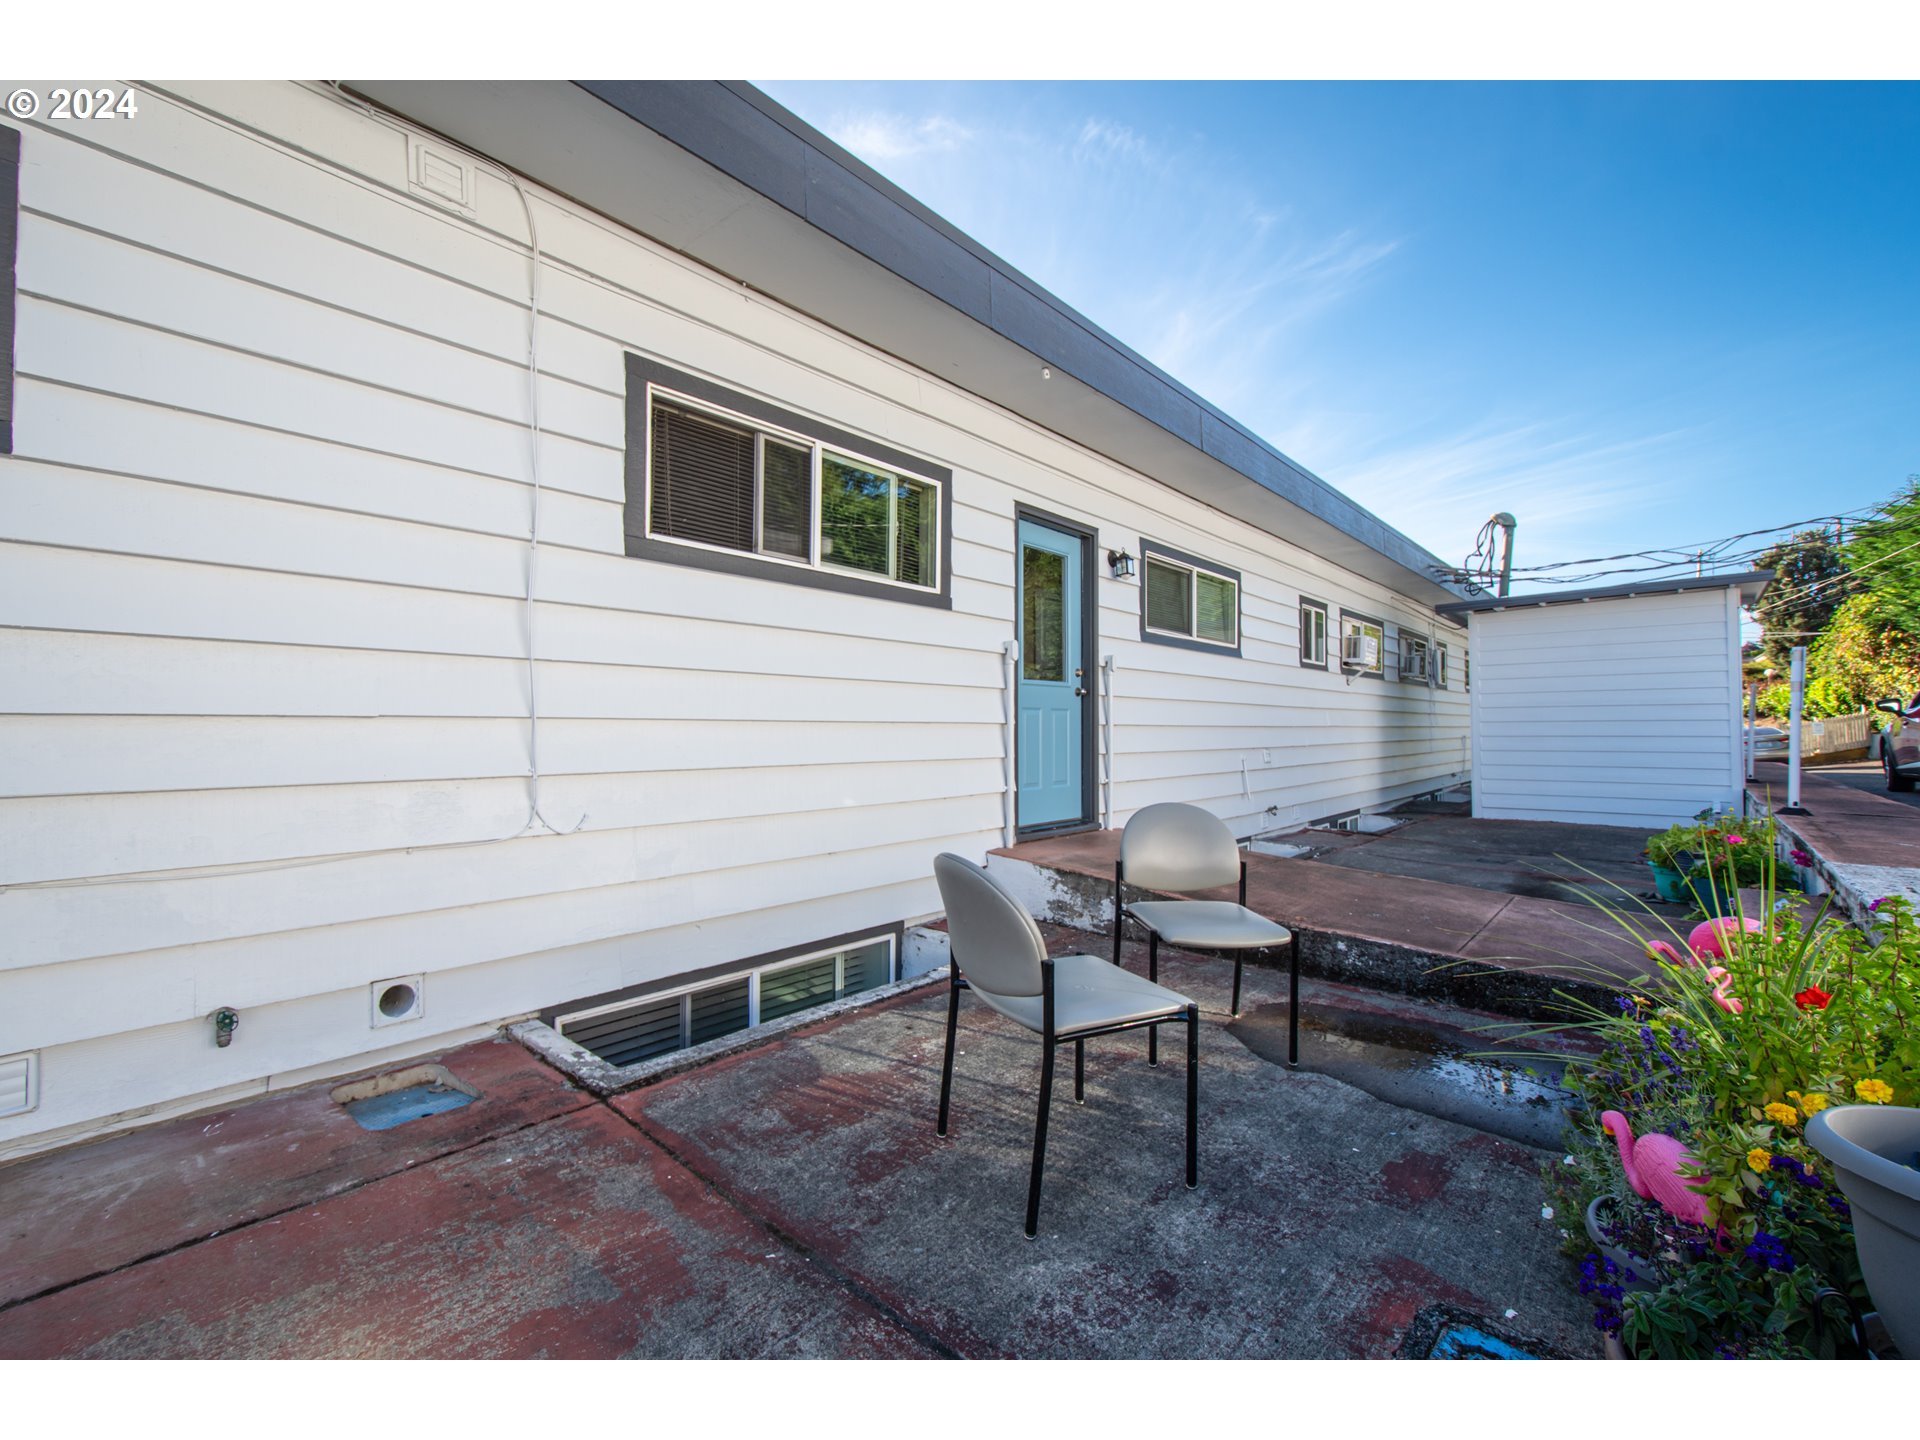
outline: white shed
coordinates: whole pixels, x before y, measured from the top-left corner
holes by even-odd
[[[1662,828],[1708,808],[1736,804],[1745,779],[1742,740],[1741,607],[1752,605],[1773,575],[1764,571],[1544,594],[1478,599],[1438,607],[1469,622],[1473,812],[1476,818],[1554,821]]]

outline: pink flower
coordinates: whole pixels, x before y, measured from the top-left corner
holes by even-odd
[[[1745,843],[1745,837],[1734,834],[1729,834],[1723,837],[1725,842],[1729,846],[1737,846]]]

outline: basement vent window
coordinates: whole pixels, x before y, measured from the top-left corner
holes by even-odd
[[[739,974],[670,992],[616,1002],[554,1017],[554,1029],[610,1065],[625,1067],[683,1050],[888,984],[895,978],[897,962],[894,936],[882,935],[840,949],[774,961]]]
[[[0,1058],[0,1117],[30,1112],[38,1106],[38,1052],[27,1052]]]

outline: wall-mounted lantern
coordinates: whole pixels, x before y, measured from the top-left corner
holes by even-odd
[[[1135,561],[1133,556],[1124,550],[1110,550],[1107,557],[1112,577],[1117,580],[1126,580],[1132,578],[1135,572]]]

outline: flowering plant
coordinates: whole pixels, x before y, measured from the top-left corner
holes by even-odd
[[[1889,897],[1874,906],[1875,940],[1810,902],[1777,899],[1768,845],[1756,914],[1709,921],[1685,935],[1596,895],[1593,903],[1648,948],[1649,970],[1603,1007],[1560,992],[1571,1019],[1547,1030],[1581,1029],[1602,1043],[1597,1057],[1569,1068],[1569,1084],[1589,1107],[1571,1145],[1573,1164],[1549,1167],[1559,1204],[1579,1214],[1596,1196],[1610,1196],[1603,1238],[1644,1261],[1638,1286],[1607,1296],[1605,1272],[1582,1276],[1582,1290],[1600,1297],[1595,1322],[1636,1353],[1683,1356],[1835,1354],[1848,1346],[1845,1309],[1835,1294],[1866,1305],[1852,1238],[1851,1216],[1826,1160],[1804,1143],[1805,1122],[1831,1104],[1920,1104],[1920,926],[1906,900]],[[1608,1108],[1623,1112],[1641,1136],[1664,1132],[1691,1152],[1681,1175],[1706,1202],[1708,1223],[1690,1226],[1630,1192],[1614,1144],[1594,1117]]]

